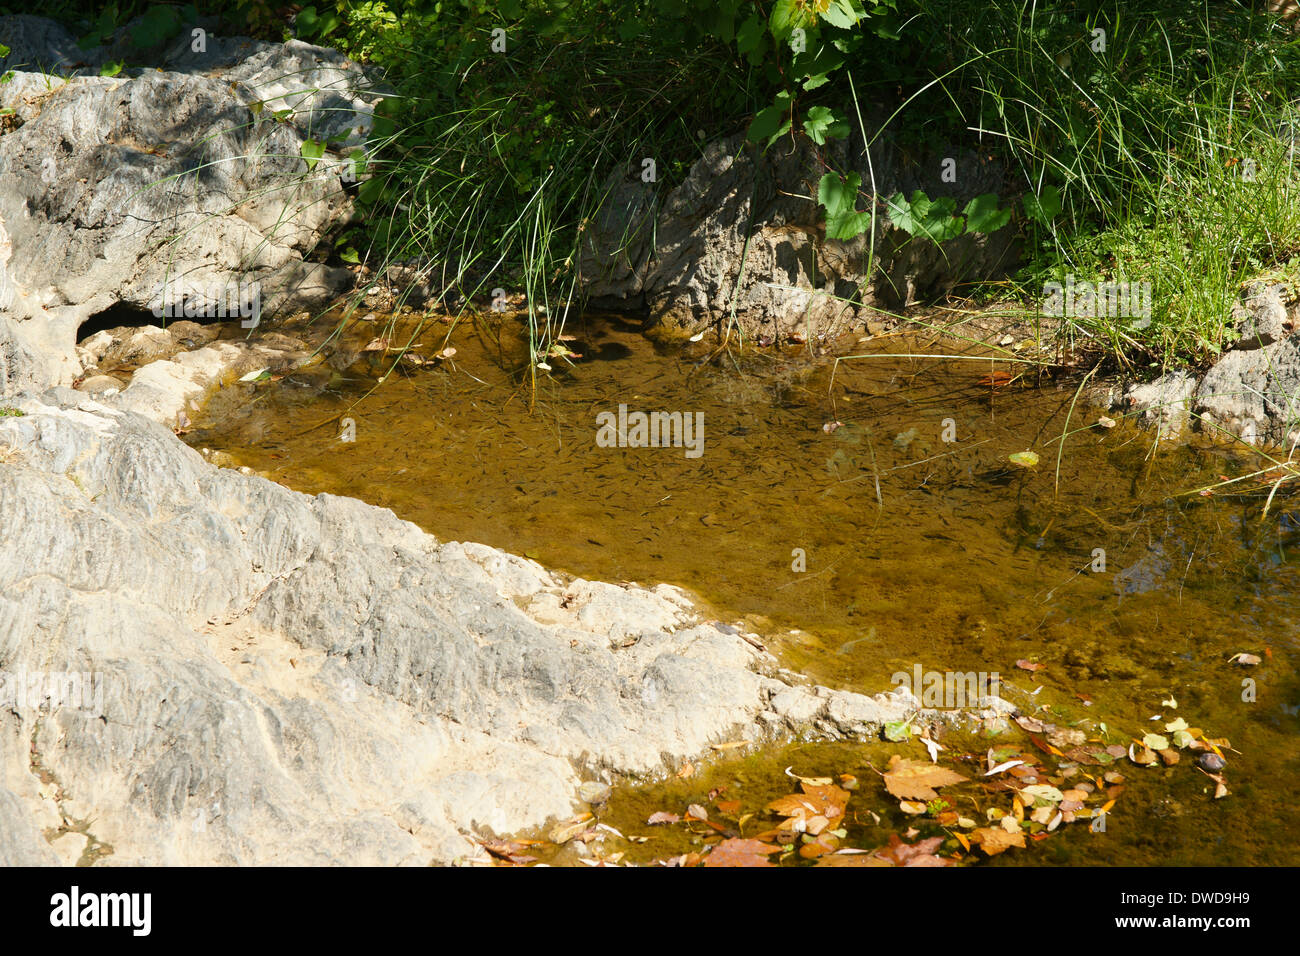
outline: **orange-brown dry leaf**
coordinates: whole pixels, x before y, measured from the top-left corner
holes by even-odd
[[[884,775],[885,788],[892,795],[901,799],[926,800],[936,799],[938,795],[934,788],[966,781],[966,777],[949,769],[929,763],[905,759],[896,754],[891,759],[888,770]]]
[[[704,858],[703,865],[707,867],[769,867],[773,865],[768,858],[769,854],[780,851],[780,847],[752,839],[732,838],[723,841],[715,846]]]
[[[488,842],[478,841],[497,862],[493,865],[518,866],[524,866],[531,862],[535,862],[537,858],[523,852],[525,848],[524,843],[519,841],[506,841]],[[526,841],[531,844],[537,841]]]
[[[897,834],[890,834],[889,843],[885,846],[879,848],[871,855],[890,865],[909,867],[936,867],[953,865],[951,860],[935,855],[935,850],[943,843],[943,837],[938,836],[925,839],[912,844],[903,843]]]
[[[1013,377],[1011,373],[1004,371],[996,371],[988,375],[983,376],[978,382],[979,386],[989,387],[994,389],[1007,386],[1013,381]]]
[[[802,845],[799,849],[799,855],[805,859],[814,859],[833,852],[839,848],[839,840],[831,834],[824,834],[816,840]]]
[[[873,854],[855,853],[851,854],[843,853],[836,853],[819,857],[816,866],[855,867],[888,867],[894,865],[889,862],[878,857]]]
[[[1023,832],[1012,833],[1001,827],[988,827],[975,830],[970,835],[971,843],[977,843],[988,856],[996,855],[1012,847],[1025,848],[1025,837]]]
[[[802,783],[803,794],[791,794],[773,801],[768,805],[768,809],[782,816],[792,819],[809,820],[815,817],[821,817],[832,824],[842,818],[850,795],[848,791],[833,785],[813,785]]]

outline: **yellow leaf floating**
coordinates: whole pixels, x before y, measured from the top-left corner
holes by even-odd
[[[1010,462],[1021,467],[1028,468],[1036,466],[1039,462],[1039,456],[1035,453],[1031,451],[1025,451],[1012,454],[1008,456]]]

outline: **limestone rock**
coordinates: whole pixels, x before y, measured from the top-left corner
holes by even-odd
[[[1300,343],[1295,336],[1289,336],[1262,348],[1232,350],[1225,353],[1205,375],[1195,395],[1195,409],[1201,415],[1204,432],[1224,438],[1236,437],[1249,444],[1292,445],[1300,435]]]
[[[604,182],[604,201],[585,233],[579,261],[583,288],[600,305],[633,309],[648,308],[653,319],[667,326],[693,331],[730,318],[733,306],[742,329],[752,336],[818,335],[865,327],[869,310],[844,300],[892,308],[944,290],[963,278],[991,276],[1015,263],[1010,226],[990,235],[967,234],[942,245],[912,239],[881,215],[876,224],[873,268],[871,237],[864,235],[850,241],[826,240],[814,199],[825,164],[808,143],[779,142],[764,154],[738,135],[709,142],[683,182],[669,191],[641,181],[638,168],[614,173]],[[999,191],[1001,172],[972,154],[959,156],[960,185],[921,181],[914,170],[905,170],[897,153],[882,145],[872,146],[870,164],[860,136],[849,143],[833,143],[827,148],[838,166],[857,170],[867,193],[874,180],[879,198],[924,187],[931,198],[951,195],[960,205],[977,194]]]
[[[0,63],[13,77],[0,87],[0,106],[15,109],[23,124],[0,137],[0,394],[73,381],[83,368],[74,346],[80,323],[117,304],[162,314],[197,303],[215,314],[236,313],[236,317],[320,305],[349,284],[350,273],[305,260],[325,232],[351,214],[342,152],[364,141],[378,94],[371,78],[336,52],[295,41],[284,44],[211,36],[206,54],[189,53],[188,38],[160,56],[157,69],[130,69],[114,77],[94,75],[94,65],[109,58],[109,49],[79,51],[63,29],[33,17],[0,17],[0,32],[12,50]],[[307,139],[342,139],[310,170],[300,152]],[[67,75],[52,79],[36,69],[43,64],[61,64]],[[271,113],[287,109],[283,123]]]
[[[1180,436],[1189,424],[1192,398],[1198,387],[1198,380],[1194,374],[1182,370],[1167,373],[1154,381],[1132,385],[1125,391],[1124,402],[1128,410],[1139,412],[1141,421],[1160,428],[1162,435],[1172,438]]]
[[[1236,322],[1235,330],[1237,339],[1229,348],[1246,350],[1262,348],[1280,340],[1290,334],[1294,328],[1294,323],[1287,306],[1284,287],[1278,284],[1267,284],[1256,282],[1244,292],[1240,301],[1234,304],[1232,316]]]

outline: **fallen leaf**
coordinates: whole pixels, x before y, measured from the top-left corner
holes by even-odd
[[[1039,456],[1035,453],[1031,451],[1012,453],[1008,458],[1011,463],[1024,468],[1030,468],[1036,466],[1039,462]]]
[[[517,841],[487,842],[479,841],[481,846],[492,856],[510,865],[523,866],[531,862],[535,862],[537,858],[523,852],[526,848],[525,844]]]
[[[1018,766],[1025,764],[1025,761],[1021,759],[1016,759],[1003,762],[991,768],[985,772],[984,776],[992,776]]]
[[[890,834],[888,844],[874,851],[871,855],[887,865],[909,867],[940,867],[954,865],[952,860],[936,856],[935,852],[942,843],[944,838],[940,836],[931,837],[912,844],[904,843],[897,834]]]
[[[1229,659],[1229,663],[1236,663],[1241,666],[1256,666],[1262,663],[1262,659],[1256,655],[1245,653],[1238,653]]]
[[[903,742],[909,740],[911,735],[910,721],[898,721],[894,722],[887,722],[884,727],[884,735],[886,739],[891,742]]]
[[[792,767],[787,767],[784,773],[788,776],[799,781],[801,785],[808,786],[827,786],[833,783],[832,777],[803,777],[793,772]]]
[[[970,836],[970,841],[980,846],[981,850],[988,856],[997,855],[1012,847],[1024,848],[1025,844],[1024,832],[1011,833],[1001,827],[985,827],[973,831]]]
[[[798,853],[801,858],[808,859],[816,859],[838,849],[839,845],[839,840],[828,832],[800,846]]]
[[[1155,754],[1144,745],[1135,744],[1131,744],[1128,751],[1129,759],[1134,763],[1141,766],[1149,766],[1155,763],[1156,759]],[[1142,748],[1135,751],[1135,746],[1139,746]]]
[[[855,867],[888,867],[894,865],[874,855],[845,849],[835,853],[823,856],[817,862],[816,866]]]
[[[818,834],[833,822],[843,818],[850,792],[832,784],[824,785],[812,785],[802,782],[803,794],[791,794],[773,801],[768,805],[768,809],[787,818],[781,825],[781,829]]]
[[[934,800],[938,795],[934,788],[966,781],[966,777],[949,769],[905,759],[896,754],[890,760],[889,769],[884,775],[884,780],[887,791],[893,796],[904,799]]]
[[[1047,740],[1053,745],[1059,748],[1075,747],[1084,744],[1087,738],[1085,733],[1079,730],[1071,728],[1057,728],[1047,733]]]
[[[1023,659],[1015,661],[1015,666],[1026,671],[1035,672],[1044,669],[1044,664]]]
[[[647,821],[648,825],[661,825],[674,824],[680,822],[681,816],[677,814],[664,811],[659,811],[651,815]]]
[[[1226,784],[1226,778],[1220,774],[1210,773],[1203,770],[1200,771],[1216,783],[1216,790],[1214,795],[1214,799],[1220,799],[1226,796],[1230,793]]]
[[[978,382],[979,386],[994,388],[1004,387],[1009,384],[1014,379],[1010,372],[1003,371],[996,371],[988,375],[983,376]]]
[[[1062,791],[1053,786],[1046,784],[1038,784],[1023,788],[1020,793],[1029,797],[1031,802],[1035,804],[1039,801],[1046,801],[1053,804],[1061,802],[1064,798]]]
[[[590,813],[583,813],[567,821],[557,824],[551,831],[549,835],[550,841],[556,844],[563,844],[572,839],[587,828],[589,822],[595,817]]]
[[[703,867],[769,867],[775,865],[767,858],[773,853],[780,851],[780,847],[753,839],[743,838],[729,838],[716,845],[703,859]]]

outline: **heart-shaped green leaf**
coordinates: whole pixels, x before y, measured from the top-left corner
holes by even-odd
[[[870,213],[857,211],[855,207],[861,181],[858,173],[852,173],[845,179],[832,172],[824,175],[820,181],[818,191],[818,201],[826,210],[826,237],[830,239],[851,240],[869,229],[871,220]]]

